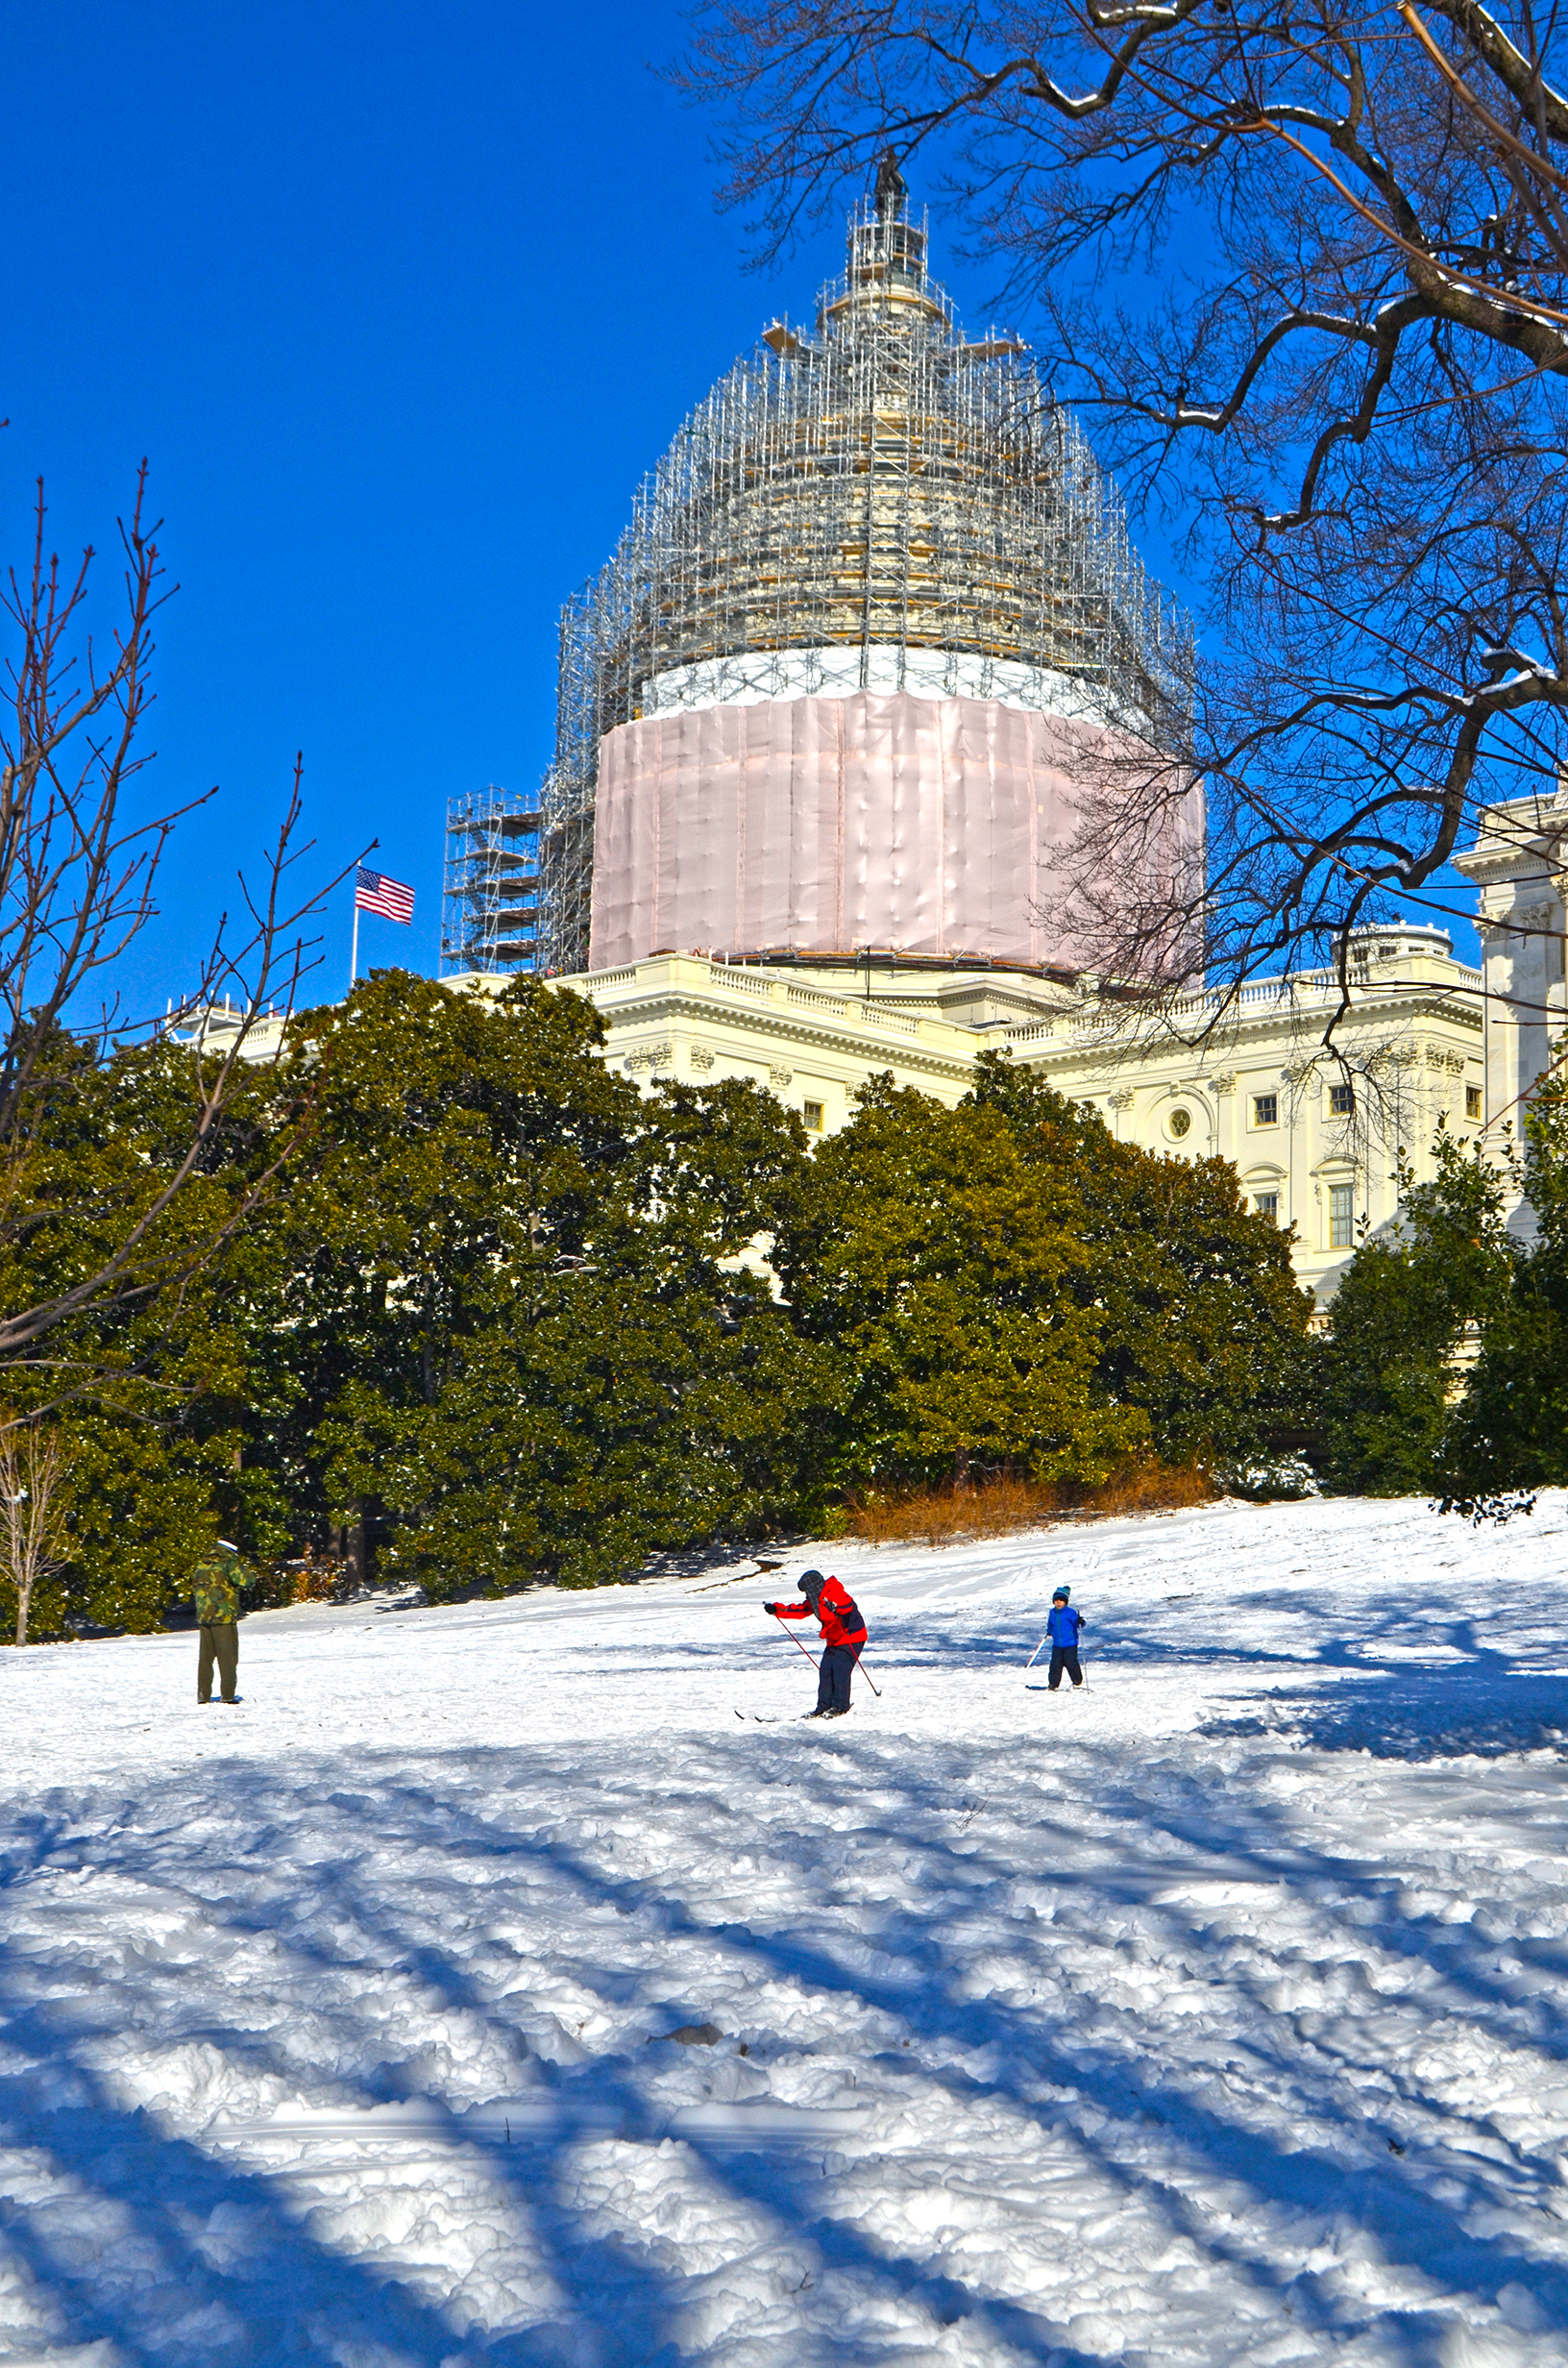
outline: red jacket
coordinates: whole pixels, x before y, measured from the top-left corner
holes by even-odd
[[[829,1577],[819,1593],[817,1614],[823,1644],[830,1647],[862,1644],[867,1640],[867,1627],[852,1598],[836,1577]],[[808,1600],[796,1604],[780,1603],[776,1608],[781,1618],[803,1619],[811,1615],[812,1607]]]

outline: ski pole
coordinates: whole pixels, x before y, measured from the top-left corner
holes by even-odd
[[[811,1655],[808,1648],[786,1626],[780,1616],[775,1612],[773,1616],[786,1635],[812,1664],[812,1665],[820,1670],[820,1664],[815,1656]]]
[[[773,1616],[778,1619],[780,1627],[814,1666],[820,1669],[820,1664],[799,1640],[786,1627],[785,1623],[778,1614],[774,1613]],[[869,1670],[866,1670],[858,1656],[853,1667],[860,1669],[877,1699],[882,1698],[881,1690],[876,1687],[874,1680],[870,1678]]]
[[[1024,1674],[1036,1664],[1040,1654],[1044,1648],[1046,1640],[1043,1636],[1025,1665]]]

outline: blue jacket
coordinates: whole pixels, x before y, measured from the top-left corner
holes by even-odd
[[[1069,1605],[1053,1607],[1047,1618],[1047,1633],[1053,1646],[1058,1649],[1076,1650],[1081,1627],[1086,1624],[1082,1614]]]

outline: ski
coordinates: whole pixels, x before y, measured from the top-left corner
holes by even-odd
[[[744,1713],[737,1708],[733,1714],[744,1722],[770,1724],[782,1723],[809,1723],[818,1718],[818,1714],[771,1714]]]

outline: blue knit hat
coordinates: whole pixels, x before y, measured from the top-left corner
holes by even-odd
[[[1070,1586],[1064,1584],[1056,1587],[1053,1592],[1053,1601],[1058,1598],[1070,1601]]]

